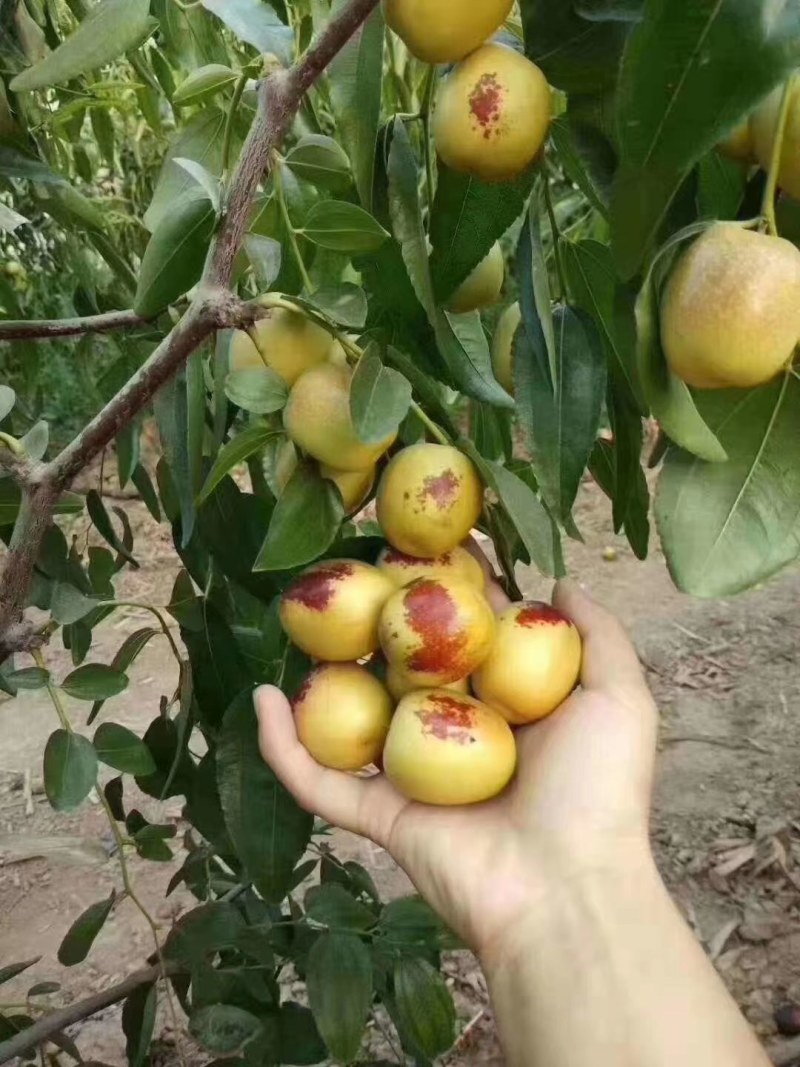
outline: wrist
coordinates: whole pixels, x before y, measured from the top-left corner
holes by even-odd
[[[544,939],[552,937],[565,921],[590,927],[599,915],[617,911],[624,903],[666,893],[646,837],[618,843],[597,854],[585,849],[580,855],[560,855],[543,864],[540,854],[532,861],[524,894],[525,904],[501,930],[489,931],[477,940],[476,953],[490,982],[493,974],[514,965],[517,959],[526,956]]]

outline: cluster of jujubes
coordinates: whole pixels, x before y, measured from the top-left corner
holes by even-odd
[[[400,451],[387,463],[377,493],[377,515],[387,543],[373,566],[358,560],[326,560],[311,567],[291,584],[282,598],[281,621],[292,642],[318,662],[293,699],[299,738],[321,765],[352,772],[376,764],[408,798],[430,804],[467,804],[486,800],[505,789],[516,767],[516,744],[513,729],[548,716],[567,698],[579,679],[582,652],[580,635],[568,619],[545,603],[517,603],[496,617],[488,599],[486,566],[463,545],[481,514],[484,488],[472,462],[455,447],[421,443]]]

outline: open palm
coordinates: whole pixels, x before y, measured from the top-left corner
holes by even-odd
[[[474,807],[438,808],[407,801],[382,774],[368,780],[323,768],[315,762],[297,738],[291,709],[283,693],[272,687],[263,687],[256,695],[262,755],[302,806],[333,824],[362,835],[387,849],[427,900],[468,944],[481,952],[560,878],[578,877],[618,858],[619,850],[645,840],[655,744],[656,713],[633,648],[617,620],[586,597],[572,582],[557,584],[553,603],[575,622],[585,642],[581,686],[550,719],[518,731],[519,766],[513,783],[498,799]]]

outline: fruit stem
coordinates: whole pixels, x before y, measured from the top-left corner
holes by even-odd
[[[775,134],[769,170],[763,199],[762,212],[765,218],[768,232],[773,236],[778,236],[778,230],[775,206],[776,196],[783,152],[785,134],[793,91],[797,75],[794,75],[788,79],[784,88]]]
[[[422,130],[429,209],[432,213],[435,194],[435,182],[432,147],[431,122],[437,75],[436,66],[431,63],[426,76],[421,111],[423,122]]]
[[[549,177],[545,176],[543,184],[544,197],[552,234],[554,260],[560,289],[559,300],[566,300],[567,289],[559,245],[560,234],[551,197]]]
[[[296,232],[291,220],[285,198],[281,168],[283,161],[276,151],[273,157],[273,181],[275,194],[288,236],[289,242],[294,256],[305,288],[309,295],[313,293],[314,288],[307,270],[298,244]]]
[[[222,183],[227,183],[229,174],[233,132],[235,117],[247,83],[247,76],[243,71],[237,80],[227,114],[222,153]]]

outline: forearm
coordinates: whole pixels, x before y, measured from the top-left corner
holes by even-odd
[[[490,948],[483,958],[501,1037],[510,1067],[584,1067],[588,1062],[603,1067],[764,1067],[769,1062],[729,994],[667,894],[651,859],[643,855],[623,870],[567,881],[547,906],[526,918],[503,945]]]

